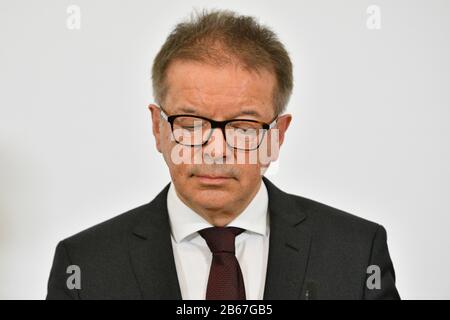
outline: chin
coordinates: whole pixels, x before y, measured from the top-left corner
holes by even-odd
[[[203,208],[213,209],[217,208],[218,209],[222,208],[228,204],[233,201],[232,197],[220,190],[208,190],[206,191],[200,191],[196,193],[193,197],[196,203],[200,204]]]

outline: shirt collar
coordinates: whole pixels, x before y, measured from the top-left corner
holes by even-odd
[[[171,229],[172,235],[177,243],[196,233],[200,230],[205,228],[212,227],[212,225],[188,206],[178,197],[173,181],[170,185],[167,196],[167,205]],[[245,209],[233,220],[227,226],[239,227],[251,232],[266,236],[268,235],[268,193],[264,182],[261,181],[259,190]]]

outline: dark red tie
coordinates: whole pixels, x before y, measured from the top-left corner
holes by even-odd
[[[206,295],[206,300],[246,300],[245,289],[242,273],[237,259],[235,255],[235,237],[246,230],[236,227],[211,227],[199,231],[199,233],[205,240],[213,255],[209,276]]]

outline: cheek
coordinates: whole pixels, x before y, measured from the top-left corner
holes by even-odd
[[[189,175],[189,171],[187,167],[183,165],[173,165],[173,164],[169,166],[169,170],[171,178],[176,187],[182,194],[187,195],[189,194],[189,197],[192,197],[192,192],[194,188],[193,182]]]
[[[258,162],[260,166],[264,168],[269,166],[270,162],[277,160],[279,156],[280,142],[279,130],[269,130],[264,137],[258,150]]]
[[[179,170],[175,167],[179,166],[177,164],[181,163],[181,161],[179,161],[180,156],[179,156],[173,152],[179,149],[176,148],[179,146],[172,138],[172,134],[170,130],[165,125],[164,128],[161,132],[160,143],[161,151],[165,160],[167,164],[171,170]]]
[[[261,166],[258,164],[247,164],[245,165],[241,165],[240,169],[239,180],[239,188],[246,188],[251,186],[256,183],[261,176]]]
[[[172,142],[171,136],[171,132],[170,131],[166,125],[163,125],[160,132],[160,143],[162,150],[166,153],[170,150]]]

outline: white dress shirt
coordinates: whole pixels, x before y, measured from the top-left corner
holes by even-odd
[[[198,231],[213,226],[185,204],[177,195],[174,184],[171,182],[167,197],[167,206],[170,220],[172,244],[178,279],[182,296],[186,300],[201,300],[205,299],[210,268],[212,260],[212,254],[204,239],[199,235]],[[232,226],[242,228],[246,230],[235,238],[236,249],[235,253],[241,269],[243,276],[247,300],[263,300],[269,244],[269,228],[268,197],[267,188],[262,180],[260,189],[244,211],[226,226]]]

